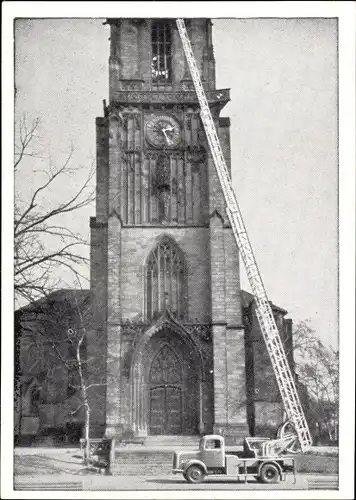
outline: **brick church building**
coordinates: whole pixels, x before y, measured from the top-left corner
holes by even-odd
[[[231,441],[240,441],[243,436],[273,429],[284,418],[279,396],[254,310],[253,297],[240,289],[239,254],[227,217],[222,193],[199,116],[199,106],[174,19],[107,19],[110,26],[109,101],[104,106],[104,116],[96,119],[97,147],[96,216],[90,219],[91,242],[91,290],[77,292],[65,290],[53,293],[48,299],[27,306],[16,313],[18,348],[18,377],[21,387],[21,396],[16,406],[17,435],[48,433],[76,422],[80,428],[83,418],[80,412],[74,418],[70,410],[75,405],[75,395],[66,391],[70,374],[67,367],[58,368],[50,392],[40,357],[35,364],[25,360],[30,351],[21,340],[25,324],[35,337],[40,313],[46,315],[52,306],[69,299],[71,293],[90,304],[91,315],[86,338],[86,355],[96,361],[88,366],[88,370],[99,370],[102,383],[91,390],[91,435],[129,436],[133,439],[148,439],[154,435],[197,435],[214,431],[223,434]],[[229,99],[229,89],[216,89],[214,56],[212,40],[212,23],[206,19],[191,19],[186,22],[189,35],[227,163],[230,169],[230,120],[219,115]],[[291,320],[285,319],[286,311],[273,305],[278,326],[289,350],[288,357],[293,368]],[[66,325],[71,321],[68,313]]]

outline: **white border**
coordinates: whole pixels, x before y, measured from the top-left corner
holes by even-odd
[[[355,2],[336,1],[322,2],[180,2],[15,2],[2,3],[3,16],[2,29],[3,138],[2,203],[3,242],[2,265],[2,362],[1,471],[2,498],[67,498],[216,498],[260,498],[262,494],[265,499],[292,498],[313,498],[342,499],[353,498],[354,458],[354,399],[355,379],[354,375],[355,331],[355,247],[354,243],[355,227],[355,27]],[[13,469],[13,392],[12,388],[13,372],[13,283],[12,279],[13,259],[13,233],[12,218],[13,196],[13,172],[10,166],[12,160],[13,126],[13,21],[15,17],[76,17],[81,18],[136,17],[138,12],[141,17],[196,17],[203,15],[210,18],[235,17],[339,17],[339,80],[340,168],[339,172],[340,214],[340,344],[341,354],[340,363],[341,397],[340,416],[340,491],[239,491],[237,485],[235,491],[198,491],[98,492],[24,492],[14,491],[12,483]]]

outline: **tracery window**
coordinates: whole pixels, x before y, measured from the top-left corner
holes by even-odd
[[[152,70],[152,81],[155,83],[167,83],[172,81],[172,57],[171,50],[172,46],[171,41],[171,31],[169,22],[164,20],[152,21],[151,33],[152,53],[152,62],[151,66]]]
[[[148,321],[158,318],[166,309],[178,319],[184,319],[186,312],[186,276],[184,259],[180,250],[168,239],[164,239],[159,244],[151,253],[148,258],[146,266],[146,312]]]
[[[181,382],[181,368],[179,360],[175,354],[169,346],[164,345],[154,359],[151,366],[150,373],[150,382],[153,384],[176,384]]]

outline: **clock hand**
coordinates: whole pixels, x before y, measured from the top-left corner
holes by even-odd
[[[172,126],[162,129],[162,132],[165,133],[167,131],[172,131],[175,129],[173,128],[175,127]]]
[[[167,135],[166,133],[166,129],[162,129],[162,131],[168,144],[171,144],[171,140],[170,139]]]

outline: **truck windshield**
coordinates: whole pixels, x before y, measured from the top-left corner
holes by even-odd
[[[221,447],[221,441],[218,439],[208,439],[205,437],[203,437],[200,439],[199,448],[200,451],[212,449],[220,449]]]
[[[214,439],[210,439],[206,441],[205,448],[208,449],[217,449],[221,448],[221,445],[220,440]]]

